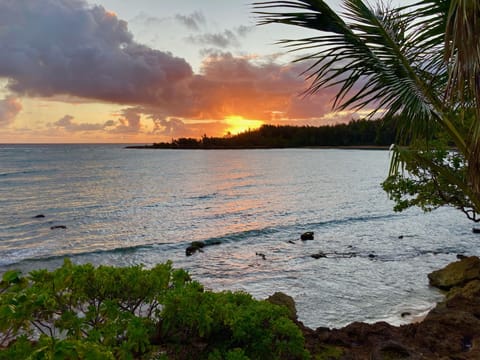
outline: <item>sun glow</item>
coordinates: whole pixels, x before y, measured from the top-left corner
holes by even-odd
[[[263,123],[263,121],[259,120],[244,119],[242,116],[230,115],[232,116],[228,116],[223,120],[228,124],[227,133],[234,135],[250,130],[254,130],[260,127]]]

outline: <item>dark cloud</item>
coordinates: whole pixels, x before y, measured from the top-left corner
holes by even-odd
[[[104,130],[108,126],[113,125],[108,123],[102,124],[78,123],[74,121],[74,117],[70,115],[66,115],[60,119],[54,123],[53,122],[53,126],[57,127],[62,128],[66,131],[71,132],[76,132],[95,131]]]
[[[17,115],[22,109],[22,106],[20,100],[14,96],[8,96],[0,101],[0,127],[6,126],[12,123]]]
[[[196,11],[189,15],[183,15],[179,14],[175,15],[175,19],[182,24],[188,28],[192,30],[199,30],[201,25],[204,25],[206,22],[204,15],[200,12]]]
[[[183,59],[178,58],[169,53],[158,51],[136,43],[128,30],[127,23],[99,6],[89,7],[85,0],[25,0],[19,1],[7,0],[0,2],[0,23],[3,29],[0,33],[0,76],[9,79],[8,88],[16,93],[34,96],[48,96],[64,94],[116,103],[137,104],[167,101],[176,95],[176,86],[184,79],[192,76],[191,66]]]

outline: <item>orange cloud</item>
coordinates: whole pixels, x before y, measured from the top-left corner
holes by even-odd
[[[200,72],[196,75],[188,62],[169,53],[156,50],[136,42],[129,31],[127,22],[100,6],[91,6],[84,0],[59,0],[45,3],[37,0],[0,2],[0,12],[9,31],[0,33],[0,77],[10,79],[6,88],[16,95],[72,100],[77,99],[126,106],[118,119],[96,124],[69,116],[55,122],[55,127],[64,132],[95,132],[112,136],[132,136],[136,134],[164,138],[184,136],[221,136],[235,127],[224,119],[229,116],[268,123],[291,123],[319,125],[324,121],[345,120],[344,115],[331,119],[324,118],[331,111],[334,88],[306,97],[299,96],[307,85],[301,75],[307,64],[282,65],[275,63],[274,59],[262,59],[255,55],[241,57],[226,53],[207,51]],[[0,126],[10,125],[22,106],[16,97],[9,97],[0,102]],[[189,17],[177,17],[184,25],[198,28],[205,20],[199,12]],[[249,29],[243,28],[224,33],[237,40]],[[203,37],[196,40],[212,41],[217,38]],[[149,120],[149,127],[141,122]],[[18,47],[18,39],[22,39],[22,44]]]

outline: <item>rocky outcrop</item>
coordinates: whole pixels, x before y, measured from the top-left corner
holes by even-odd
[[[289,318],[295,321],[297,318],[297,312],[295,303],[294,299],[290,296],[282,292],[276,292],[265,300],[273,304],[283,306],[287,308],[288,310],[288,314]]]
[[[433,272],[428,275],[429,280],[431,285],[443,290],[449,290],[455,287],[462,286],[471,281],[476,279],[480,280],[480,258],[473,256],[469,257],[466,257],[456,262],[450,264],[444,268]]]
[[[444,289],[450,289],[444,301],[440,303],[420,322],[397,327],[381,322],[375,324],[353,323],[341,329],[331,329],[321,328],[314,330],[302,327],[307,346],[313,358],[350,360],[355,359],[365,360],[402,359],[419,360],[480,359],[480,260],[476,257],[466,257],[430,274],[429,278],[432,285]]]

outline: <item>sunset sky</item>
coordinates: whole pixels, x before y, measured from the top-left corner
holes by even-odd
[[[258,26],[249,1],[235,0],[0,0],[0,143],[51,143],[84,142],[149,143],[181,137],[219,136],[257,127],[262,123],[302,125],[307,124],[316,126],[356,118],[362,114],[331,113],[332,90],[306,98],[299,95],[306,85],[300,74],[306,64],[291,65],[292,56],[274,42],[284,38],[294,38],[308,34],[300,29],[280,25]],[[330,0],[330,5],[339,10],[339,0]]]

